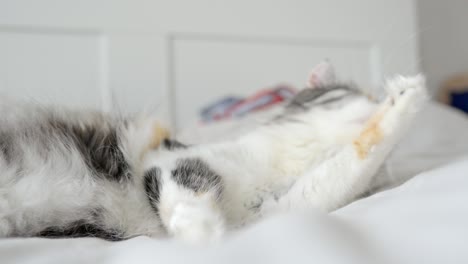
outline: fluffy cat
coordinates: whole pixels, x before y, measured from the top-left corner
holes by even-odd
[[[151,119],[144,117],[129,119],[117,118],[98,113],[70,112],[38,107],[1,105],[0,132],[0,237],[22,236],[63,237],[95,236],[110,240],[119,240],[141,235],[156,237],[174,237],[193,242],[217,239],[225,232],[245,225],[272,211],[302,209],[310,207],[331,211],[352,201],[366,191],[373,177],[427,98],[423,76],[398,77],[385,83],[387,98],[378,104],[354,88],[335,82],[331,67],[326,63],[320,65],[312,72],[308,88],[300,92],[274,120],[235,140],[213,144],[187,146],[166,137],[167,133]]]

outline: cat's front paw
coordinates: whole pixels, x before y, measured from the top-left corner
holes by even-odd
[[[205,243],[218,240],[224,232],[224,220],[221,214],[214,209],[206,205],[202,204],[179,203],[175,207],[172,215],[168,224],[169,233],[175,237],[190,243]]]
[[[421,106],[428,100],[428,95],[425,83],[425,79],[423,75],[415,75],[417,76],[407,77],[399,76],[389,80],[386,84],[385,87],[392,105],[396,105],[396,107],[402,108],[401,110],[412,112],[413,111],[418,111]]]
[[[429,98],[425,83],[425,78],[421,75],[410,77],[399,76],[389,80],[385,86],[388,96],[385,102],[383,103],[384,115],[381,115],[379,119],[384,119],[380,122],[380,126],[386,134],[391,134],[395,131],[404,131],[403,127],[407,127],[411,123],[415,116],[423,107]]]

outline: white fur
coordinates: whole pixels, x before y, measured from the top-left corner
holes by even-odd
[[[331,211],[352,201],[365,192],[371,179],[375,175],[389,153],[402,136],[416,113],[427,99],[424,77],[417,76],[409,78],[398,77],[388,82],[385,87],[389,97],[379,105],[361,98],[351,101],[339,110],[313,109],[296,117],[296,122],[289,122],[265,126],[233,142],[195,147],[169,154],[163,151],[157,151],[148,156],[147,167],[157,166],[163,169],[164,181],[172,182],[169,173],[174,166],[174,160],[183,157],[200,157],[222,176],[225,189],[220,201],[211,200],[204,196],[200,197],[194,193],[169,183],[163,185],[161,207],[171,209],[161,211],[163,220],[173,235],[185,239],[188,235],[190,240],[202,240],[216,238],[225,223],[227,230],[244,225],[271,211],[298,209],[313,207]],[[364,158],[360,158],[353,143],[366,128],[369,119],[379,116],[378,126],[382,133],[382,139],[370,147],[370,153]],[[185,208],[183,213],[173,208]],[[179,221],[182,215],[187,215],[184,221]],[[205,223],[210,223],[212,228],[206,228]],[[220,217],[220,211],[224,217]]]
[[[196,146],[175,151],[157,149],[142,156],[145,145],[149,141],[150,131],[144,122],[137,122],[126,128],[121,139],[122,149],[133,168],[134,178],[126,184],[93,178],[75,150],[65,149],[64,145],[53,146],[53,155],[45,159],[31,150],[23,157],[28,171],[17,172],[20,167],[7,164],[4,159],[0,159],[0,237],[14,235],[32,235],[51,225],[64,225],[75,220],[92,217],[86,215],[90,208],[97,205],[104,211],[102,215],[105,227],[118,228],[125,231],[125,236],[146,235],[157,237],[167,234],[192,242],[218,239],[225,231],[245,225],[272,211],[298,209],[314,207],[330,211],[354,200],[365,191],[371,179],[427,98],[424,80],[421,76],[408,78],[398,77],[385,84],[388,98],[379,105],[362,97],[355,98],[340,108],[331,110],[318,107],[294,116],[295,121],[287,121],[268,124],[236,140],[217,144]],[[223,192],[220,197],[214,190],[201,193],[197,193],[177,184],[171,176],[177,160],[184,157],[188,158],[195,157],[200,158],[222,177]],[[162,169],[159,209],[159,218],[151,207],[143,187],[143,172],[156,166]],[[369,120],[379,116],[377,125],[382,133],[382,139],[371,146],[371,150],[365,158],[359,157],[354,144],[365,130]],[[4,125],[24,114],[20,111],[2,119]],[[31,122],[41,122],[39,112],[36,118],[23,118]],[[30,146],[17,146],[28,151]]]

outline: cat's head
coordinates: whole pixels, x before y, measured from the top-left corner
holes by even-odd
[[[366,113],[374,106],[370,98],[354,85],[337,79],[333,66],[327,59],[316,65],[311,71],[307,78],[306,87],[294,96],[286,106],[285,112],[275,119],[281,119],[284,117],[291,117],[291,115],[304,114],[315,117],[315,119],[323,123],[342,122],[345,120],[359,120],[364,118],[362,113]]]

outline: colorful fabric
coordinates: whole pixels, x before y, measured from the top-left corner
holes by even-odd
[[[233,118],[240,118],[252,112],[264,110],[279,103],[281,103],[293,97],[295,93],[295,89],[285,85],[281,85],[273,88],[261,90],[249,97],[243,99],[238,97],[226,97],[208,106],[201,111],[201,118],[203,123],[207,123],[222,120]]]

